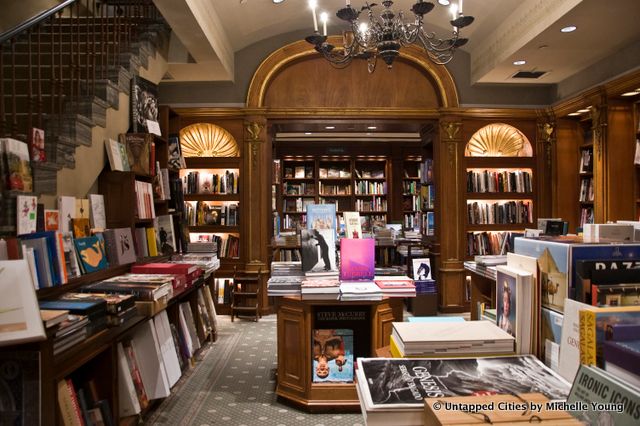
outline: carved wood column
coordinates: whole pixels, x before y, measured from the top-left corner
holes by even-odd
[[[465,276],[463,265],[465,250],[464,222],[466,215],[463,193],[466,187],[464,176],[464,142],[462,138],[462,121],[457,117],[445,117],[440,118],[440,129],[439,148],[434,152],[438,166],[436,170],[437,176],[437,195],[439,203],[437,207],[437,223],[440,228],[440,280],[438,284],[439,298],[439,309],[443,312],[462,312],[470,309],[465,301],[465,292],[464,288]]]
[[[262,116],[247,116],[244,122],[244,149],[243,168],[245,172],[241,179],[246,179],[243,199],[245,204],[244,213],[245,222],[243,239],[245,245],[246,271],[262,271],[262,286],[261,305],[264,312],[269,309],[268,299],[265,284],[269,274],[269,257],[268,250],[270,223],[269,216],[271,189],[270,191],[271,175],[271,149],[266,130],[266,118]]]
[[[554,158],[554,148],[556,144],[556,122],[552,110],[545,110],[540,112],[537,122],[536,149],[536,164],[537,176],[534,176],[534,181],[536,185],[534,190],[537,195],[535,209],[537,213],[536,217],[554,217],[552,214],[552,200],[555,200],[557,194],[553,192],[557,189],[552,187],[551,183],[557,175],[557,162]]]
[[[602,223],[606,220],[607,214],[606,210],[608,194],[606,188],[606,182],[605,182],[607,158],[606,152],[607,140],[607,134],[606,130],[607,122],[607,112],[606,99],[603,95],[598,103],[594,102],[591,109],[593,145],[593,164],[594,206],[594,223]]]

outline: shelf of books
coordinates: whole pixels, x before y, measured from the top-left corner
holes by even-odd
[[[634,105],[635,143],[635,153],[634,157],[635,173],[635,184],[636,206],[635,218],[640,219],[640,102],[636,102]]]
[[[388,191],[389,186],[388,181],[388,170],[389,166],[387,158],[382,157],[364,158],[358,157],[354,161],[354,190],[356,206],[362,206],[364,210],[360,211],[362,226],[362,232],[369,233],[373,232],[373,227],[384,227],[387,221],[388,202],[389,204]]]
[[[524,233],[525,228],[535,227],[536,215],[534,207],[536,198],[535,189],[535,161],[532,147],[525,135],[515,128],[506,124],[490,124],[480,129],[472,135],[465,149],[466,192],[465,197],[467,212],[465,223],[467,239],[466,257],[471,258],[476,255],[495,255],[505,253],[509,247],[513,247],[513,238]],[[506,134],[513,135],[506,139]]]
[[[593,131],[591,127],[591,120],[585,120],[580,123],[582,131],[582,143],[579,148],[579,166],[578,170],[579,188],[578,200],[580,207],[580,215],[579,226],[582,227],[586,224],[594,223],[594,168]]]
[[[402,180],[402,199],[403,221],[403,228],[414,231],[421,230],[423,218],[423,202],[421,185],[423,168],[422,166],[423,162],[421,157],[410,157],[404,159],[403,163]]]

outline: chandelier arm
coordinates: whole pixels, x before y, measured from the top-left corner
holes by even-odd
[[[440,52],[450,52],[453,54],[455,43],[458,38],[457,35],[450,39],[441,39],[436,37],[435,33],[426,33],[422,30],[419,35],[419,38],[422,43],[424,48],[429,51]]]

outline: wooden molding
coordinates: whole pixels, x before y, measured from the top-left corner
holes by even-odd
[[[270,84],[279,73],[292,64],[312,58],[318,58],[318,54],[312,46],[303,39],[285,46],[271,53],[259,66],[252,79],[248,89],[246,105],[250,108],[257,108],[264,107],[265,96]],[[399,57],[404,59],[413,64],[433,79],[440,98],[440,104],[444,107],[455,107],[459,106],[457,90],[453,78],[445,66],[435,64],[427,57],[422,49],[414,46],[408,46],[401,49]],[[341,36],[331,36],[328,41],[337,45],[341,43]]]

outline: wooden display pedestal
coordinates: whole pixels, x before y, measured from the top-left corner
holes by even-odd
[[[313,383],[313,367],[312,334],[314,329],[352,329],[354,333],[354,359],[358,357],[374,357],[377,349],[388,345],[393,322],[402,321],[402,298],[389,298],[379,301],[366,301],[348,302],[317,300],[303,300],[299,297],[282,297],[277,299],[278,376],[276,394],[280,397],[310,412],[335,411],[360,411],[360,406],[354,383]]]

